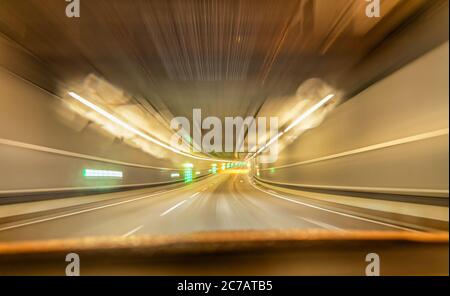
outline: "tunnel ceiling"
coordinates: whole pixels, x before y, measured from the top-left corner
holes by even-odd
[[[283,1],[263,0],[245,1],[163,1],[81,0],[81,18],[67,18],[64,13],[67,2],[60,0],[22,0],[4,1],[0,1],[0,31],[42,61],[54,76],[68,87],[75,85],[92,72],[134,96],[147,100],[167,120],[174,116],[191,117],[193,107],[201,108],[204,116],[254,116],[268,98],[278,98],[292,93],[308,78],[317,76],[338,89],[348,72],[369,52],[404,21],[424,6],[426,1],[382,1],[383,17],[370,19],[365,16],[364,12],[367,2],[342,0],[302,1],[287,0]]]

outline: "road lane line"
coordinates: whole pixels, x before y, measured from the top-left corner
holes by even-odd
[[[196,192],[198,193],[194,193],[194,194],[190,196],[190,198],[194,198],[196,196],[200,194],[200,192]]]
[[[322,222],[310,219],[302,217],[298,217],[298,218],[307,222],[311,224],[317,225],[318,226],[322,228],[324,228],[330,230],[337,230],[341,231],[344,230],[340,228],[333,225],[332,225]]]
[[[332,210],[313,205],[285,197],[278,194],[272,193],[265,190],[261,189],[256,186],[252,184],[252,186],[256,189],[265,193],[284,200],[312,208],[320,210],[339,215],[346,217],[355,219],[380,225],[393,228],[414,232],[419,232],[419,231],[412,229],[396,225],[383,222],[365,218]]]
[[[184,200],[180,202],[170,208],[161,214],[160,216],[164,216],[177,208],[186,202],[186,200]]]
[[[141,225],[135,228],[123,235],[122,236],[122,237],[126,237],[131,235],[135,233],[140,230],[143,226],[144,225]]]
[[[93,211],[102,209],[115,206],[132,202],[144,199],[162,194],[168,193],[179,190],[184,188],[178,188],[174,189],[158,193],[156,193],[128,200],[110,204],[102,206],[91,208],[74,212],[55,216],[38,220],[22,223],[5,227],[0,228],[0,231],[2,231],[16,228],[30,225],[53,220],[63,218],[80,214]]]

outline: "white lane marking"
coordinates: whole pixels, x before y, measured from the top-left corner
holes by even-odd
[[[135,233],[140,230],[143,226],[144,225],[141,225],[135,228],[123,235],[122,236],[122,237],[126,237],[131,235]]]
[[[194,193],[194,194],[189,197],[192,198],[193,198],[201,193],[198,192],[196,193]]]
[[[170,212],[177,208],[183,204],[187,201],[187,199],[185,200],[184,200],[178,203],[161,214],[160,216],[164,216]],[[195,197],[201,193],[199,192],[195,192],[197,193],[192,194],[188,199],[191,199]]]
[[[318,226],[322,228],[324,228],[330,230],[338,230],[342,231],[342,229],[338,227],[322,222],[306,218],[302,217],[298,217],[298,218],[303,220],[311,224],[317,225]]]
[[[183,188],[178,188],[170,190],[159,193],[156,193],[136,198],[128,200],[110,204],[102,206],[91,208],[74,212],[60,215],[42,219],[23,223],[5,227],[1,228],[0,227],[0,231],[2,231],[16,228],[30,225],[62,218],[93,211],[106,208],[115,206],[144,199],[155,196],[160,194],[167,193],[182,189]]]
[[[420,232],[409,228],[382,222],[353,215],[335,211],[324,208],[306,203],[295,200],[282,196],[278,194],[272,193],[259,188],[257,186],[251,185],[257,190],[261,191],[278,198],[298,204],[312,208],[325,211],[331,213],[363,221],[372,223],[389,227],[408,231],[415,232]]]
[[[164,216],[180,206],[186,202],[186,200],[184,200],[180,202],[170,208],[161,214],[160,216]]]

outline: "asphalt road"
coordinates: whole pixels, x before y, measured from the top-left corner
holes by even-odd
[[[84,203],[76,204],[77,198],[70,198],[35,202],[42,211],[14,216],[0,220],[0,241],[10,241],[67,238],[110,235],[119,236],[127,236],[143,234],[168,234],[204,231],[263,229],[323,229],[340,231],[345,230],[395,230],[414,231],[410,224],[405,224],[402,215],[396,215],[397,222],[380,216],[377,212],[363,211],[331,203],[317,202],[306,198],[289,196],[285,193],[276,192],[256,185],[245,175],[220,174],[180,187],[139,189],[84,197]],[[23,203],[14,207],[30,206],[30,203]],[[4,205],[0,208],[12,205]]]

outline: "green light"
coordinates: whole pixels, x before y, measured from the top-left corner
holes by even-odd
[[[271,168],[270,171],[271,173],[275,173],[276,169],[275,171],[275,168]]]
[[[189,163],[187,163],[183,165],[185,169],[184,170],[184,182],[187,183],[191,183],[193,180],[193,164]]]
[[[83,169],[83,176],[86,177],[90,177],[109,178],[123,178],[123,173],[122,171],[102,170],[87,169]]]
[[[191,144],[192,140],[190,136],[189,135],[185,135],[183,137],[184,139],[187,143]]]

